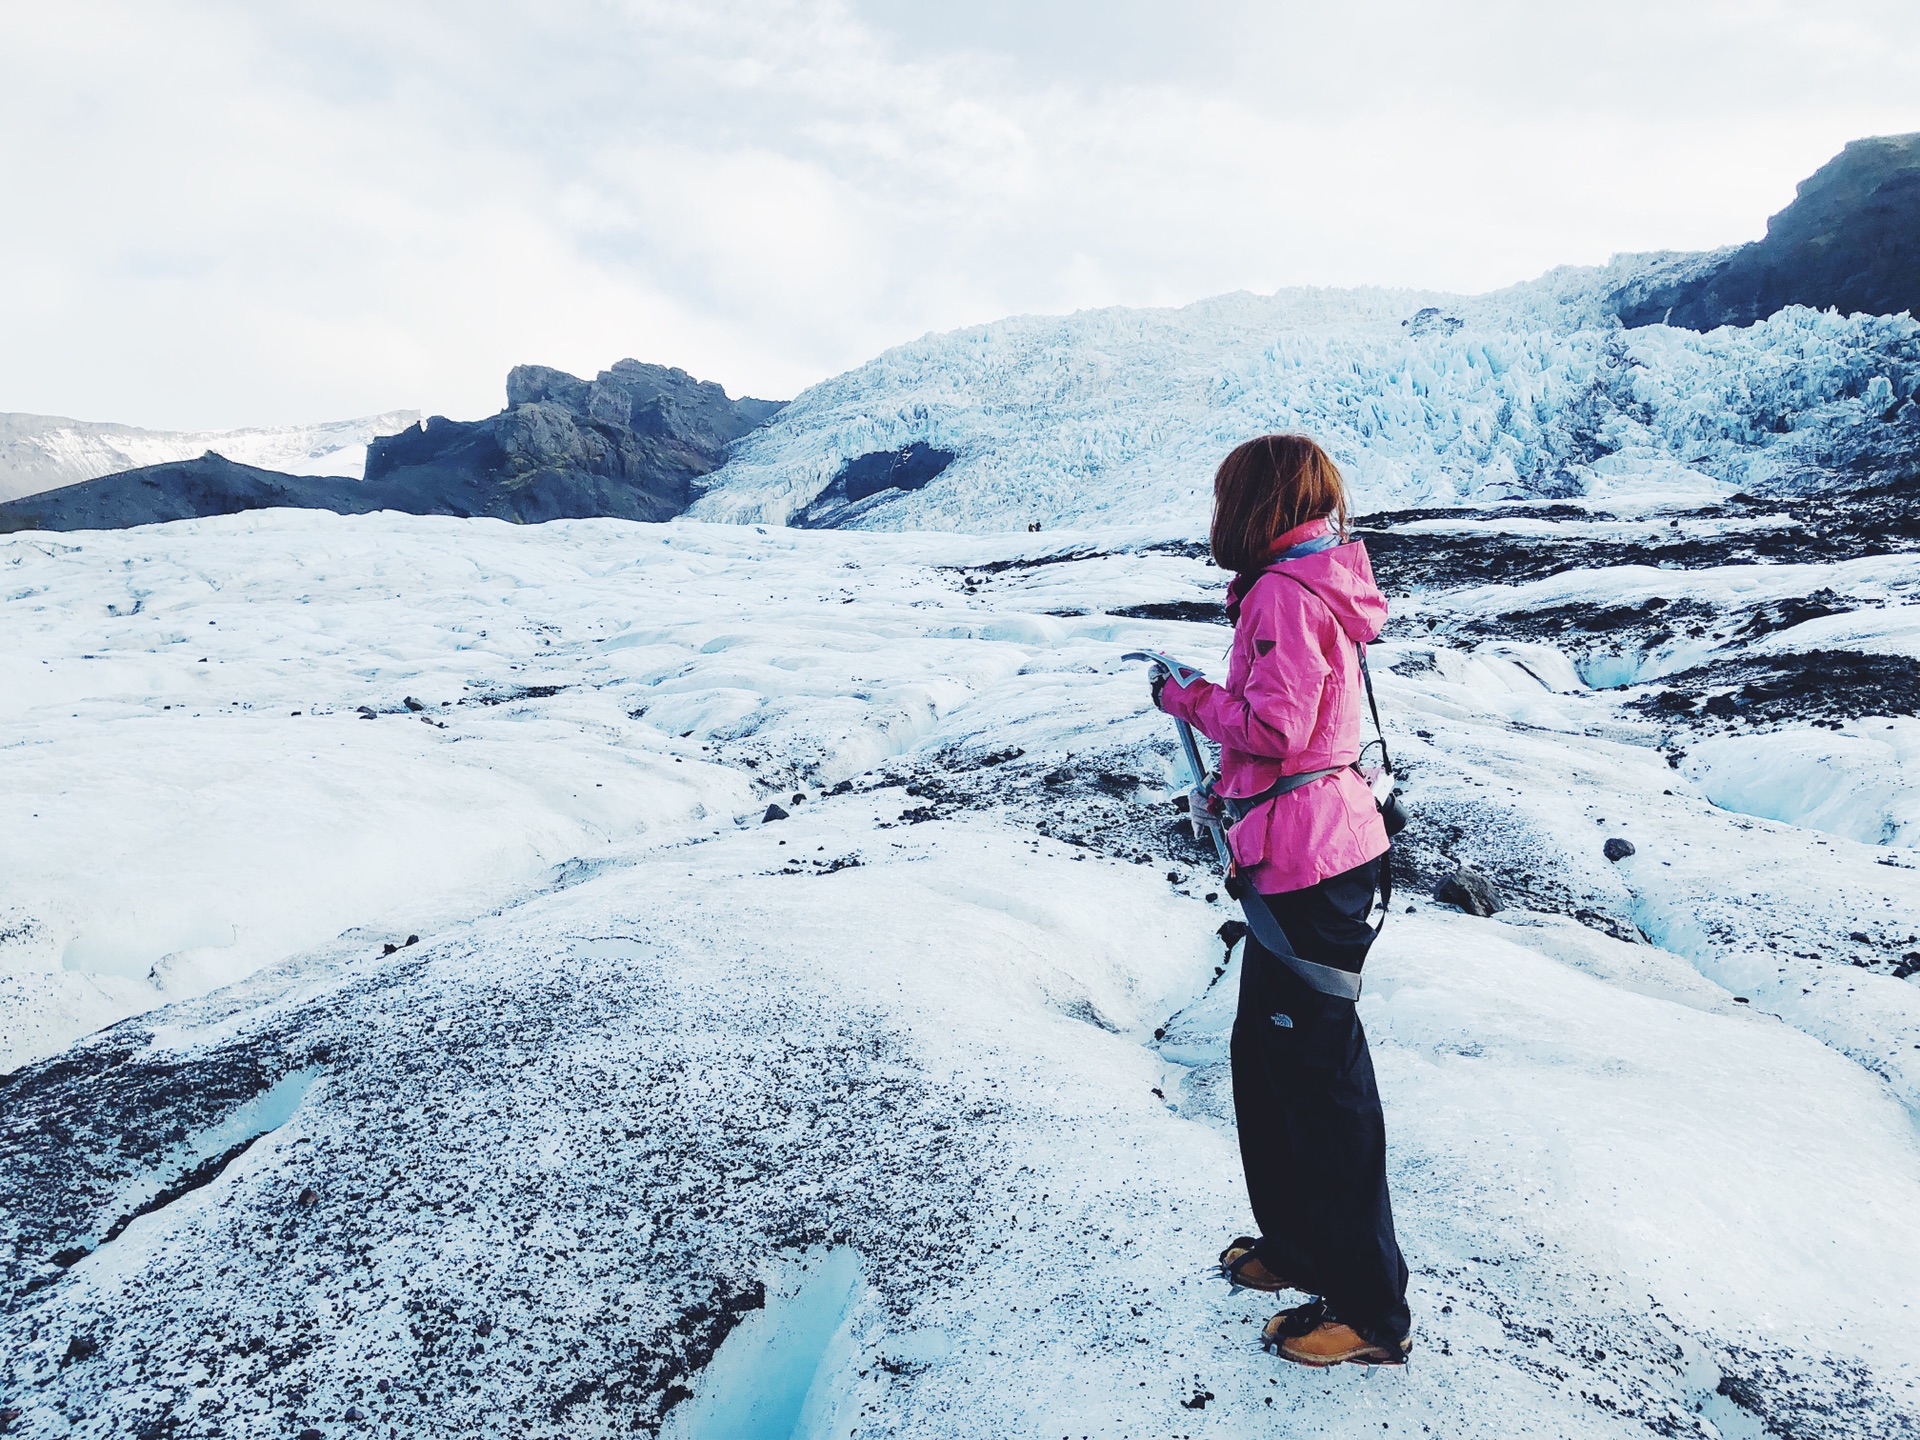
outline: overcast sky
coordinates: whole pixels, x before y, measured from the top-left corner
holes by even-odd
[[[601,1],[260,0],[199,3],[0,0],[0,408],[194,429],[337,418],[407,405],[468,418],[499,408],[506,369],[526,360],[588,373],[630,354],[776,399],[920,334],[1021,312],[1188,301],[1225,290],[1376,283],[1483,290],[1624,250],[1708,247],[1757,237],[1800,180],[1853,137],[1920,129],[1920,34],[1912,3],[1481,0],[1214,4],[1135,0],[605,0]]]

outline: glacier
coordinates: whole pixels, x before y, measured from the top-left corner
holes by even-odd
[[[1920,1436],[1920,700],[1920,329],[1911,318],[1786,309],[1743,329],[1623,328],[1609,306],[1697,272],[1715,257],[1655,254],[1562,271],[1483,297],[1382,289],[1221,296],[1181,308],[1017,317],[908,343],[807,391],[739,443],[685,517],[657,524],[265,511],[127,529],[0,535],[0,1215],[0,1433],[49,1436],[1052,1436]],[[1371,660],[1413,822],[1396,843],[1397,893],[1360,1002],[1381,1083],[1418,1346],[1404,1373],[1304,1374],[1259,1355],[1269,1305],[1208,1273],[1221,1244],[1246,1228],[1226,1055],[1240,965],[1219,877],[1179,817],[1173,737],[1126,652],[1159,649],[1217,668],[1229,639],[1204,541],[1212,467],[1233,443],[1278,427],[1314,432],[1340,459],[1394,615]],[[851,460],[951,452],[912,489],[831,488]],[[1432,898],[1459,866],[1489,877],[1504,907],[1476,918]],[[332,432],[246,432],[333,465]]]
[[[1220,574],[1163,520],[1003,535],[597,520],[545,524],[279,510],[121,531],[0,537],[0,737],[11,779],[1,798],[0,1412],[18,1435],[1226,1435],[1903,1436],[1915,1433],[1920,1182],[1920,861],[1911,824],[1917,546],[1866,547],[1821,511],[1680,492],[1369,516],[1366,532],[1396,609],[1374,669],[1413,811],[1396,901],[1360,1001],[1380,1076],[1419,1346],[1405,1374],[1301,1374],[1258,1354],[1267,1305],[1205,1273],[1245,1220],[1224,1061],[1239,961],[1214,934],[1232,910],[1175,812],[1172,737],[1124,652],[1146,646],[1218,665]],[[1434,874],[1457,862],[1496,877],[1508,908],[1479,919],[1428,899]],[[1867,756],[1892,783],[1810,798],[1808,770]],[[1786,664],[1822,679],[1797,717],[1748,671]]]
[[[835,524],[870,529],[1025,530],[1031,525],[1157,525],[1167,534],[1189,533],[1204,509],[1217,459],[1249,434],[1304,429],[1334,453],[1361,509],[1658,493],[1706,496],[1801,485],[1881,449],[1908,458],[1919,452],[1920,326],[1909,316],[1864,316],[1788,308],[1753,326],[1700,333],[1655,325],[1626,331],[1605,307],[1620,286],[1691,263],[1696,256],[1622,256],[1608,267],[1566,268],[1511,289],[1474,297],[1404,290],[1296,290],[1221,296],[1174,310],[1102,309],[1061,316],[1022,316],[914,341],[803,392],[765,429],[746,438],[689,512],[698,519],[789,523],[856,457],[926,443],[959,457],[925,489],[881,494],[846,510]]]

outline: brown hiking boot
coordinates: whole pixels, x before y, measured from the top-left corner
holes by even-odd
[[[1235,1239],[1220,1255],[1219,1268],[1233,1286],[1268,1292],[1277,1292],[1296,1288],[1283,1278],[1270,1272],[1254,1252],[1258,1242],[1251,1237],[1242,1236]]]
[[[1333,1317],[1321,1300],[1282,1311],[1271,1319],[1262,1334],[1262,1346],[1290,1361],[1315,1368],[1325,1368],[1345,1362],[1366,1365],[1404,1365],[1411,1348],[1411,1337],[1404,1338],[1396,1345],[1371,1342],[1349,1325]]]

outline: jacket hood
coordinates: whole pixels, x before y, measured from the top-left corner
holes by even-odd
[[[1237,619],[1240,601],[1265,575],[1282,574],[1312,590],[1329,607],[1346,636],[1362,645],[1373,640],[1383,628],[1388,612],[1387,600],[1376,584],[1364,543],[1355,540],[1272,565],[1258,576],[1236,578],[1229,587],[1228,618]],[[1276,554],[1325,534],[1331,529],[1331,520],[1321,518],[1286,533],[1275,542]]]

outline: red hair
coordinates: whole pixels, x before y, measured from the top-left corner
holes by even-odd
[[[1274,434],[1247,441],[1230,452],[1220,464],[1214,480],[1215,503],[1210,535],[1211,549],[1216,565],[1243,575],[1258,573],[1270,563],[1275,542],[1290,530],[1331,515],[1343,540],[1348,528],[1348,508],[1343,479],[1337,465],[1315,441],[1302,434]]]

